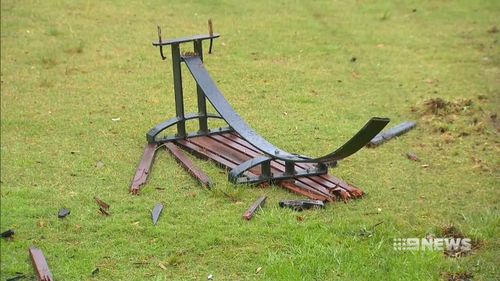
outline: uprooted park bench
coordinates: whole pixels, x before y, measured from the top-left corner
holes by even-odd
[[[219,37],[219,34],[199,35],[162,41],[160,29],[158,29],[159,41],[152,44],[160,49],[161,59],[166,59],[163,52],[163,47],[170,46],[173,71],[176,116],[152,128],[146,135],[148,143],[145,148],[144,155],[132,183],[130,191],[134,194],[138,194],[141,188],[145,184],[153,163],[156,151],[161,147],[165,147],[195,177],[204,185],[211,186],[211,180],[185,156],[181,150],[187,151],[201,158],[214,161],[229,171],[228,181],[238,184],[253,184],[274,183],[301,195],[318,200],[331,201],[337,198],[345,200],[362,196],[364,191],[328,173],[328,168],[336,165],[337,161],[354,154],[372,140],[389,122],[388,118],[373,117],[354,136],[338,149],[326,155],[314,158],[284,151],[270,143],[253,130],[232,107],[218,88],[203,64],[203,41],[210,40],[210,54],[213,40]],[[185,113],[181,71],[182,63],[186,66],[197,85],[197,113]],[[228,127],[209,128],[208,119],[224,120]],[[186,122],[190,120],[198,120],[198,130],[194,132],[186,132]],[[193,43],[194,52],[181,53],[181,44]],[[213,107],[217,113],[207,113],[207,99]],[[176,130],[175,134],[166,134],[167,128]]]

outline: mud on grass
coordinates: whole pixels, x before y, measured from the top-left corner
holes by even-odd
[[[481,240],[475,238],[470,236],[463,233],[453,224],[443,226],[440,230],[439,236],[445,238],[451,238],[458,239],[456,238],[462,239],[467,238],[471,239],[471,248],[466,250],[460,248],[456,249],[445,249],[443,254],[447,257],[451,258],[455,258],[464,257],[473,254],[478,251],[481,247],[483,243]]]
[[[465,137],[472,134],[491,135],[486,128],[488,126],[498,131],[498,127],[496,124],[496,113],[484,111],[481,105],[483,100],[474,101],[468,98],[460,98],[452,100],[446,100],[442,98],[433,98],[425,100],[418,105],[411,108],[411,111],[416,114],[423,124],[429,125],[435,133],[446,134],[450,134],[454,137]]]

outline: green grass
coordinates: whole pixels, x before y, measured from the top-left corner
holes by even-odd
[[[1,280],[21,272],[34,276],[27,249],[34,244],[43,250],[56,280],[205,280],[210,273],[218,280],[441,280],[445,273],[473,273],[475,281],[499,279],[499,135],[491,116],[500,112],[499,33],[494,33],[500,10],[499,1],[311,1],[168,1],[160,1],[136,4],[125,1],[1,1],[1,232],[11,227],[17,231],[14,241],[1,240]],[[298,197],[276,187],[267,188],[235,187],[227,182],[227,174],[210,163],[196,161],[218,185],[212,193],[202,189],[165,153],[160,153],[148,185],[137,198],[128,194],[128,188],[145,144],[145,131],[174,114],[170,58],[161,62],[158,51],[150,45],[156,38],[156,24],[162,25],[164,37],[177,37],[206,32],[206,19],[212,18],[221,38],[215,41],[214,54],[206,56],[206,66],[230,102],[257,131],[282,149],[314,156],[322,155],[343,143],[371,116],[388,116],[394,125],[405,120],[417,120],[418,128],[375,149],[364,149],[330,172],[366,190],[366,197],[355,202],[330,204],[325,210],[297,213],[276,207],[280,199]],[[467,236],[481,241],[481,247],[468,257],[448,259],[440,252],[399,252],[392,249],[392,238],[439,236],[442,226],[455,224]],[[425,101],[438,98],[451,102],[470,98],[472,105],[442,116],[425,113]],[[269,195],[267,206],[250,222],[241,219],[242,212],[261,194]],[[152,226],[149,211],[159,200],[167,205],[158,226]],[[111,217],[101,217],[93,200],[94,195],[111,204]],[[194,111],[196,103],[193,82],[186,78],[187,111]],[[59,221],[56,211],[63,207],[71,208],[71,216]],[[411,162],[403,154],[413,150],[423,161]],[[234,194],[243,204],[231,202],[220,190]],[[371,237],[359,235],[380,221]],[[90,274],[95,268],[101,269],[94,277]]]

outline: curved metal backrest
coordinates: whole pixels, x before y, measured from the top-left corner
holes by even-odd
[[[183,57],[183,59],[196,82],[215,109],[223,118],[241,137],[266,154],[274,158],[294,162],[313,162],[330,163],[348,157],[363,147],[385,127],[390,119],[374,117],[355,135],[351,139],[338,149],[331,153],[318,158],[311,158],[289,153],[274,146],[254,131],[234,110],[221,93],[205,68],[202,61],[199,56],[191,56],[187,57]]]

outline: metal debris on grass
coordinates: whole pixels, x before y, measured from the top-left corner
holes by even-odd
[[[70,210],[66,208],[63,208],[59,210],[58,214],[58,218],[64,218],[70,214]]]
[[[157,204],[156,204],[152,212],[152,216],[153,224],[156,225],[164,207],[164,205],[160,203],[159,203]]]
[[[286,208],[284,207],[290,208],[296,211],[302,211],[307,209],[316,208],[324,208],[325,206],[324,202],[320,200],[283,200],[279,202],[279,206],[282,208]]]

